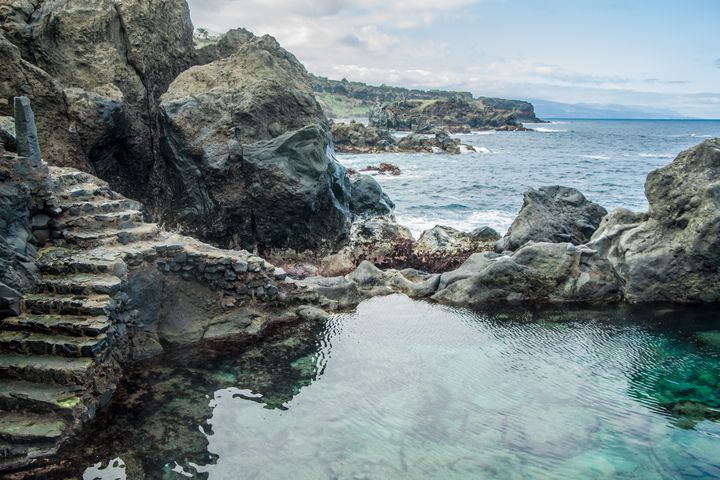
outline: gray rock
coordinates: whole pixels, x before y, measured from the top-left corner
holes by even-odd
[[[531,243],[524,246],[511,256],[488,252],[473,255],[457,270],[443,274],[437,292],[432,298],[442,303],[475,307],[492,302],[612,302],[621,300],[621,282],[610,263],[592,250],[582,246],[577,247],[569,243]]]
[[[479,235],[463,232],[447,226],[437,226],[423,233],[413,247],[413,262],[415,266],[433,272],[441,272],[456,268],[466,260],[474,253],[494,250],[495,240]]]
[[[17,144],[15,136],[15,131],[14,118],[9,116],[0,116],[0,153],[3,150],[13,152],[17,152]]]
[[[0,98],[26,95],[33,102],[44,156],[50,163],[98,172],[124,193],[143,198],[150,186],[153,170],[162,166],[157,155],[159,134],[157,121],[159,97],[178,74],[192,64],[194,57],[193,30],[187,3],[183,0],[170,0],[151,3],[139,0],[79,0],[70,2],[23,0],[4,2],[0,12],[0,55],[3,59],[3,69],[0,73]],[[0,114],[11,115],[9,108],[0,104]],[[122,112],[124,124],[116,122],[117,112]],[[90,106],[96,102],[104,111],[93,111]]]
[[[474,230],[470,234],[471,236],[479,240],[486,241],[497,241],[501,239],[501,235],[497,231],[490,227],[486,226],[482,226]]]
[[[254,34],[243,28],[236,28],[228,31],[221,36],[217,42],[206,45],[196,50],[196,65],[204,65],[213,61],[228,57],[237,52],[242,45],[255,38]]]
[[[529,241],[558,243],[567,242],[579,245],[587,242],[598,227],[602,219],[608,213],[603,207],[586,199],[582,193],[573,188],[558,186],[541,187],[537,190],[531,189],[524,194],[524,203],[517,217],[506,234],[496,245],[496,252],[516,250]]]
[[[6,318],[12,316],[17,316],[21,314],[20,303],[22,296],[20,292],[0,282],[0,319]]]
[[[18,156],[25,158],[33,168],[39,168],[41,161],[41,155],[35,119],[30,103],[30,101],[26,96],[14,97],[15,127]]]
[[[325,130],[326,119],[312,93],[308,75],[303,66],[271,37],[265,36],[244,41],[233,54],[205,65],[193,67],[179,75],[162,98],[163,155],[167,164],[168,199],[163,217],[168,220],[203,238],[224,246],[240,246],[250,248],[336,249],[346,241],[350,230],[350,184],[344,168],[336,160],[329,135]]]
[[[376,180],[372,176],[360,174],[355,174],[350,178],[351,186],[350,211],[357,217],[368,217],[388,215],[392,213],[395,205]]]
[[[720,188],[720,139],[712,139],[681,153],[670,165],[649,173],[645,188],[650,207],[648,215],[617,210],[608,216],[588,246],[596,249],[609,259],[623,280],[625,299],[631,302],[720,302]]]

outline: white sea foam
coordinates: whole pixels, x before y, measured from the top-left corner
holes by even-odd
[[[430,229],[438,225],[448,226],[459,230],[468,232],[483,226],[488,226],[494,229],[502,235],[507,231],[515,218],[515,214],[508,212],[493,210],[487,211],[476,211],[457,218],[440,218],[427,216],[397,215],[397,219],[398,223],[409,228],[411,232],[416,240],[425,231]]]
[[[474,147],[470,148],[466,146],[461,144],[459,147],[460,153],[463,154],[481,152],[483,148],[486,148],[484,147]]]
[[[482,146],[480,147],[475,147],[475,151],[478,153],[489,154],[495,153],[493,151],[486,147]]]
[[[674,158],[674,155],[665,153],[666,154],[660,153],[639,153],[638,156],[644,158]]]
[[[489,135],[496,134],[497,132],[493,130],[489,130],[485,131],[472,131],[471,134],[474,135]]]
[[[535,131],[543,133],[560,133],[567,132],[567,130],[558,129],[554,129],[538,127],[534,129]]]
[[[603,155],[580,155],[581,158],[583,158],[595,160],[609,160],[612,158],[611,157]]]

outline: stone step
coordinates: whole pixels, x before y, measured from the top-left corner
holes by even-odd
[[[56,276],[50,275],[46,275],[42,277],[39,283],[38,288],[40,292],[51,293],[80,295],[101,294],[113,295],[121,290],[123,283],[121,279],[116,276],[108,274],[82,274],[73,274]]]
[[[29,294],[23,297],[21,304],[25,313],[42,314],[55,314],[89,316],[100,316],[105,315],[105,310],[112,299],[107,295],[100,294],[87,296],[83,295],[70,295],[46,293],[39,293],[37,294]]]
[[[51,178],[57,189],[61,189],[85,183],[105,183],[105,182],[90,174],[73,168],[65,167],[50,167]]]
[[[113,200],[119,198],[119,194],[112,191],[108,186],[95,183],[81,183],[64,188],[56,190],[56,196],[60,201],[60,203],[66,203],[69,201],[96,201],[102,198]]]
[[[111,228],[121,228],[131,227],[144,221],[144,216],[142,212],[138,210],[124,210],[114,212],[90,214],[81,213],[79,216],[65,215],[53,221],[53,227],[58,230],[76,229],[91,230],[99,230]]]
[[[73,357],[95,357],[107,348],[109,342],[107,334],[103,334],[93,337],[82,337],[47,334],[23,331],[5,331],[0,333],[0,350],[6,352],[40,355],[55,355]]]
[[[147,240],[154,238],[160,231],[158,224],[146,223],[137,223],[122,229],[109,228],[98,230],[69,229],[63,232],[63,236],[68,243],[73,243],[85,248],[110,244],[117,243],[125,244]]]
[[[52,414],[38,414],[14,412],[2,412],[0,415],[0,439],[10,444],[49,443],[53,443],[59,441],[62,437],[64,432],[69,425],[68,421]]]
[[[0,321],[0,327],[5,330],[18,331],[28,331],[49,334],[54,334],[75,336],[82,337],[94,337],[106,332],[111,325],[110,320],[105,316],[97,316],[93,317],[81,316],[59,315],[42,315],[24,314],[17,317],[9,317]]]
[[[82,214],[96,214],[118,212],[128,210],[144,211],[143,203],[125,198],[120,198],[116,200],[101,199],[94,201],[76,200],[72,199],[64,203],[59,201],[59,205],[68,215],[78,216]]]
[[[0,380],[0,411],[31,411],[35,413],[56,413],[72,417],[73,410],[82,402],[82,389],[78,386],[64,386],[52,384],[7,380]]]
[[[126,271],[126,264],[119,255],[114,258],[101,259],[91,255],[76,254],[63,257],[58,257],[42,256],[38,259],[37,264],[42,273],[48,275],[64,275],[76,273],[81,274],[104,274],[116,276],[123,275]]]
[[[84,385],[93,371],[94,363],[91,358],[83,357],[70,357],[39,355],[25,355],[14,353],[0,353],[0,378],[7,380],[20,380],[49,383],[54,383],[60,385]]]

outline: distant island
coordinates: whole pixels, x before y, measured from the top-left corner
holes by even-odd
[[[651,107],[631,106],[612,104],[596,104],[580,103],[572,104],[536,99],[531,100],[537,113],[541,118],[550,119],[562,118],[567,119],[690,119],[670,109],[656,109]]]

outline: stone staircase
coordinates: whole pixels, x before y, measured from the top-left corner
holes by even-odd
[[[94,415],[97,409],[109,400],[120,377],[128,328],[121,313],[127,308],[123,294],[131,269],[156,268],[164,274],[203,283],[218,291],[231,306],[246,301],[273,301],[283,294],[277,285],[284,280],[284,273],[263,260],[244,251],[219,250],[190,238],[163,231],[158,225],[146,222],[142,204],[113,192],[105,182],[75,169],[51,168],[57,203],[63,212],[51,223],[53,240],[40,252],[37,263],[43,275],[37,293],[24,296],[21,316],[0,320],[0,471],[26,465],[38,458],[53,454],[64,440]]]

